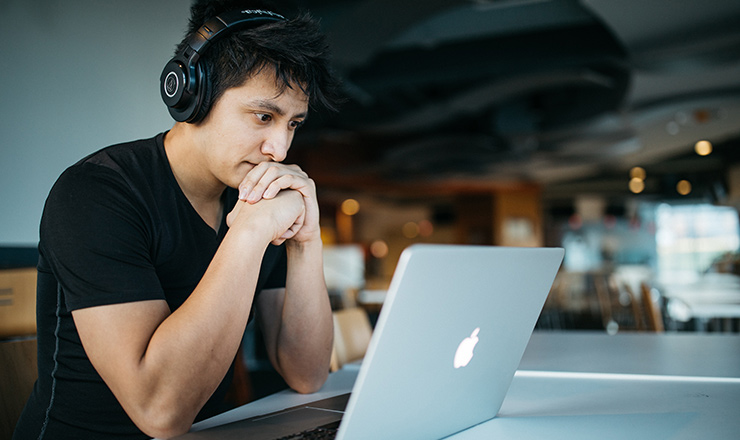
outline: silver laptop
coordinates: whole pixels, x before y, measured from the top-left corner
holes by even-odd
[[[564,252],[561,248],[516,248],[458,245],[424,245],[412,245],[402,253],[365,357],[350,395],[318,402],[260,417],[188,434],[181,438],[258,439],[274,439],[324,424],[339,423],[336,438],[356,440],[386,438],[419,439],[441,439],[495,417],[500,408],[562,260]]]

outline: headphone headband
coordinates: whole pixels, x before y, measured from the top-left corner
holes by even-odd
[[[208,92],[209,86],[204,67],[199,64],[200,57],[212,43],[235,29],[247,29],[257,27],[263,24],[287,20],[282,15],[269,11],[249,9],[245,10],[228,12],[209,19],[193,34],[188,38],[184,46],[166,65],[160,77],[160,90],[162,98],[168,107],[170,113],[175,120],[181,122],[195,122],[203,118],[208,110],[203,108],[205,97]]]
[[[196,62],[199,57],[212,42],[218,39],[221,34],[239,27],[250,28],[271,22],[284,21],[286,18],[279,14],[273,12],[261,10],[244,10],[240,11],[234,11],[225,13],[210,19],[203,24],[187,41],[187,47],[194,52],[191,57],[196,57],[192,60]]]

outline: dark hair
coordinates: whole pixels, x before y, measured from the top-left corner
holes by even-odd
[[[227,89],[238,86],[267,67],[274,69],[278,89],[281,93],[287,88],[297,87],[307,95],[311,107],[319,106],[336,111],[339,101],[339,81],[332,71],[330,65],[328,44],[318,22],[304,11],[294,18],[264,24],[257,27],[234,31],[210,45],[200,59],[207,71],[210,88],[205,105],[210,108]],[[176,53],[183,48],[188,38],[198,30],[207,20],[225,12],[247,9],[261,9],[279,13],[268,5],[235,0],[196,0],[191,7],[191,15],[186,36],[176,49]]]

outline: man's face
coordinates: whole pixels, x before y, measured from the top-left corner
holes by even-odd
[[[197,142],[211,174],[219,181],[231,187],[237,187],[252,168],[263,161],[282,162],[286,156],[296,130],[306,118],[308,109],[308,98],[298,87],[288,88],[280,95],[274,76],[267,68],[241,86],[227,89],[221,97],[210,110],[207,116],[197,129]]]

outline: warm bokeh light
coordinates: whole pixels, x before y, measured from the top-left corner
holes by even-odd
[[[434,230],[433,224],[428,220],[423,220],[419,222],[419,234],[423,237],[428,237],[432,235]]]
[[[630,180],[629,185],[629,189],[632,193],[637,194],[641,193],[645,188],[645,185],[644,180],[636,177],[635,177]]]
[[[679,181],[676,187],[677,192],[681,195],[688,195],[692,190],[692,186],[690,182],[686,180],[683,180]]]
[[[376,258],[381,259],[387,256],[389,252],[389,246],[385,241],[381,240],[376,240],[371,243],[370,248],[370,252],[372,256]]]
[[[706,109],[696,109],[693,113],[694,118],[695,122],[701,124],[709,122],[712,118],[712,113],[710,110]]]
[[[711,142],[704,140],[699,140],[695,145],[695,151],[698,155],[702,156],[706,156],[712,153],[713,149]]]
[[[645,180],[646,176],[646,172],[645,172],[644,168],[637,166],[633,167],[630,171],[630,178],[633,179]]]
[[[358,213],[360,209],[360,205],[358,201],[350,198],[342,202],[341,207],[341,212],[349,216],[352,216]]]
[[[415,238],[419,235],[419,231],[420,229],[418,224],[414,222],[407,222],[407,223],[403,225],[402,232],[405,237],[411,239]]]

